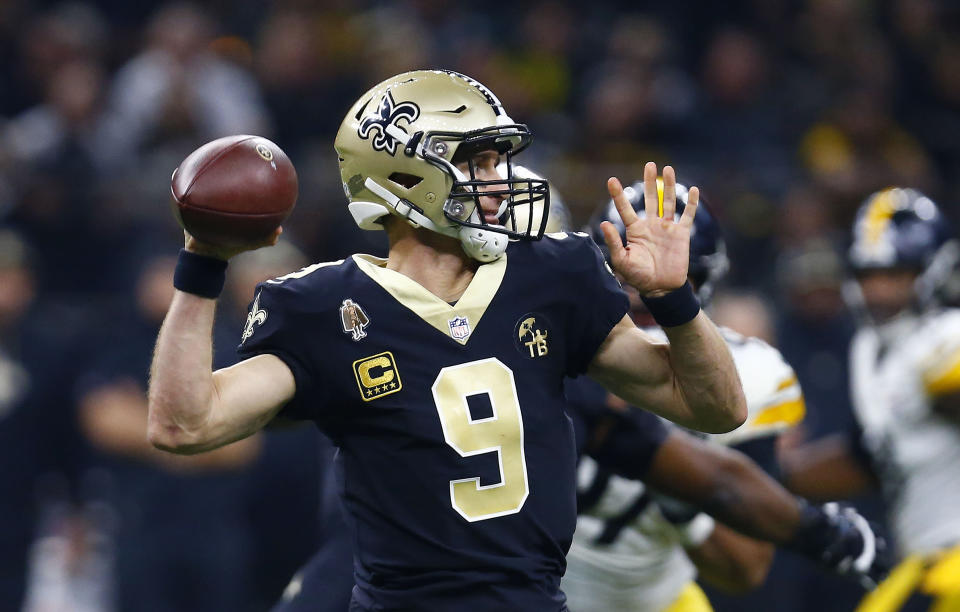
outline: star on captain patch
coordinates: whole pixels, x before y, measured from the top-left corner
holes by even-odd
[[[471,333],[469,322],[466,316],[457,316],[448,321],[451,337],[458,341],[464,341]]]
[[[258,292],[250,308],[242,334],[241,345],[254,334],[254,325],[263,325],[267,319],[268,314],[266,310],[259,307],[259,301],[262,292]]]
[[[368,317],[360,305],[349,298],[343,301],[340,310],[340,317],[342,326],[344,333],[351,333],[352,340],[357,341],[367,336],[364,329],[370,322]]]

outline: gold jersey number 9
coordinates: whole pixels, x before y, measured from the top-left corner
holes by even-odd
[[[500,468],[500,483],[481,486],[479,477],[450,480],[450,495],[453,508],[468,521],[472,522],[494,518],[519,512],[529,493],[524,452],[524,431],[518,396],[512,371],[496,358],[491,358],[443,368],[432,387],[432,391],[446,443],[463,457],[496,452]],[[467,397],[483,394],[488,396],[493,412],[492,416],[474,420],[470,412]]]

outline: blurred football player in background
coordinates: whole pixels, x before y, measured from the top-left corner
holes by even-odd
[[[58,343],[74,329],[76,320],[38,296],[34,248],[18,232],[0,227],[0,462],[4,467],[0,475],[0,567],[0,610],[19,610],[24,601],[28,578],[28,559],[32,541],[42,527],[42,509],[66,496],[64,473],[76,468],[80,454],[70,412],[70,353]]]
[[[580,512],[564,585],[574,607],[602,601],[604,608],[630,610],[709,610],[707,599],[693,581],[698,568],[703,579],[729,592],[746,591],[762,583],[771,559],[771,551],[715,522],[684,503],[654,493],[641,483],[626,481],[586,457],[580,464]],[[748,402],[748,422],[732,432],[712,437],[712,443],[727,445],[742,451],[775,476],[777,435],[803,419],[805,405],[796,375],[777,350],[758,338],[745,338],[731,330],[720,328],[735,360]],[[702,203],[691,234],[689,277],[703,304],[709,301],[717,282],[727,270],[728,263],[720,227],[710,209]],[[667,462],[643,476],[648,485],[669,487],[684,496],[705,482],[719,482],[730,477],[718,475],[719,461],[707,459],[717,452],[674,431],[663,451],[666,456],[691,458],[687,472],[678,469],[669,480],[660,477],[667,469]],[[628,411],[627,403],[582,378],[567,387],[575,405]],[[592,216],[587,230],[602,244],[601,222],[609,221],[623,231],[612,201]],[[655,337],[665,340],[638,299],[633,299],[631,315]],[[639,215],[645,214],[644,194],[639,183],[624,190]],[[678,208],[685,202],[685,187],[677,185]]]
[[[860,208],[854,224],[849,263],[855,280],[848,285],[849,300],[860,314],[860,327],[850,347],[852,396],[859,429],[850,439],[830,438],[801,447],[784,458],[784,473],[790,488],[804,495],[823,498],[854,495],[872,486],[881,486],[890,510],[890,521],[899,551],[905,558],[886,581],[859,606],[863,612],[960,609],[960,368],[960,310],[940,306],[937,294],[956,266],[960,249],[936,204],[917,190],[891,187],[871,195]]]
[[[208,451],[253,434],[278,415],[315,422],[337,442],[338,481],[354,546],[355,582],[350,609],[485,610],[565,610],[559,583],[575,522],[575,450],[573,433],[563,407],[562,378],[587,372],[620,395],[692,428],[721,432],[739,426],[747,412],[729,351],[685,283],[696,192],[692,190],[685,214],[674,223],[673,169],[664,169],[663,214],[638,219],[615,178],[607,186],[625,217],[628,249],[613,230],[608,236],[612,259],[626,280],[636,285],[672,338],[669,349],[651,342],[627,317],[628,302],[591,240],[584,236],[556,236],[541,241],[543,226],[518,230],[514,196],[549,198],[547,183],[496,174],[502,155],[508,163],[531,142],[527,127],[513,122],[490,90],[461,73],[419,70],[392,77],[366,92],[346,114],[335,143],[351,213],[360,228],[386,230],[391,243],[388,260],[362,255],[325,265],[317,264],[259,286],[244,328],[241,364],[212,373],[210,330],[227,260],[240,252],[275,242],[280,232],[262,243],[234,249],[187,240],[175,279],[177,290],[157,342],[150,385],[150,440],[161,449],[187,454]],[[537,338],[536,351],[517,341],[517,330],[529,327]],[[655,192],[656,164],[645,168],[646,188]]]
[[[249,544],[242,499],[245,482],[242,470],[254,461],[260,451],[261,439],[258,435],[199,457],[182,457],[161,452],[148,443],[143,433],[147,425],[147,378],[150,350],[173,293],[171,283],[176,259],[167,255],[145,257],[128,308],[102,314],[101,324],[88,343],[88,351],[76,391],[79,424],[95,452],[92,461],[108,478],[105,494],[118,517],[115,557],[117,600],[119,610],[185,610],[238,609],[248,596],[237,584],[249,584],[249,568],[243,555]],[[218,324],[215,363],[223,367],[236,362],[234,335],[224,326]]]

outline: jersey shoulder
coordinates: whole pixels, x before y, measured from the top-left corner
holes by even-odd
[[[778,434],[802,421],[805,415],[805,404],[800,383],[792,367],[788,364],[779,350],[759,338],[743,336],[727,328],[721,328],[721,333],[728,345],[740,378],[747,404],[748,412],[747,421],[740,427],[729,433],[717,435],[714,439],[725,444],[738,444],[756,438]]]
[[[587,234],[580,232],[557,232],[546,234],[538,241],[520,241],[512,243],[508,255],[511,259],[531,262],[541,269],[554,269],[567,275],[594,274],[598,266],[605,267],[609,270],[598,247]]]
[[[332,291],[333,287],[349,282],[352,272],[356,267],[351,259],[329,262],[316,263],[294,272],[259,283],[255,288],[253,300],[250,305],[238,348],[241,355],[257,354],[264,347],[280,343],[284,345],[297,344],[297,329],[303,326],[304,321],[321,313],[328,312],[342,306],[335,300],[343,292]]]
[[[321,309],[326,301],[335,301],[335,292],[330,291],[331,286],[340,286],[349,281],[351,273],[357,269],[352,257],[335,261],[314,263],[299,270],[259,283],[256,292],[269,295],[279,304],[299,308]]]

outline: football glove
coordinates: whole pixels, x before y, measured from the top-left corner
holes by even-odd
[[[859,581],[865,589],[872,590],[888,574],[893,564],[892,553],[885,539],[877,531],[876,526],[869,522],[852,507],[842,507],[836,503],[829,503],[822,506],[814,506],[804,502],[800,524],[793,538],[785,546],[789,549],[814,560],[819,564],[839,574],[849,576]]]

